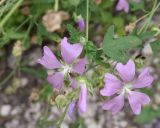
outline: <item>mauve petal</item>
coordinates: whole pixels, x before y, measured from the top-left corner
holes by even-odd
[[[87,91],[86,84],[82,84],[81,86],[80,97],[79,95],[78,106],[78,110],[80,115],[82,115],[85,111],[86,113],[87,107]]]
[[[128,95],[128,97],[129,103],[133,112],[137,115],[139,115],[141,111],[141,106],[144,105],[148,104],[150,102],[150,98],[145,94],[140,92],[135,91],[131,91]]]
[[[143,88],[151,85],[154,79],[153,76],[151,76],[149,72],[149,68],[145,68],[141,73],[138,78],[133,85],[133,88]]]
[[[71,87],[74,89],[78,88],[77,87],[77,81],[74,79],[69,75],[69,79],[71,83]]]
[[[126,65],[121,64],[123,63],[118,63],[116,67],[117,71],[118,71],[120,76],[123,80],[123,81],[127,83],[132,81],[134,79],[135,73],[135,63],[130,59],[127,63]]]
[[[116,5],[116,10],[119,11],[124,10],[127,14],[129,11],[129,5],[127,1],[125,0],[119,0],[117,6]]]
[[[79,59],[77,63],[72,66],[74,67],[72,67],[74,72],[75,72],[81,75],[84,73],[86,64],[88,64],[88,61],[85,59]]]
[[[44,54],[42,58],[37,60],[37,62],[44,66],[46,69],[51,69],[60,68],[61,66],[60,62],[58,61],[56,57],[52,52],[47,46],[44,46],[43,48]]]
[[[55,89],[59,91],[62,87],[64,84],[64,74],[63,74],[60,72],[56,72],[55,74],[51,75],[49,75],[47,79],[48,81],[54,88]]]
[[[114,98],[109,101],[108,101],[102,105],[102,108],[105,110],[111,110],[112,111],[112,115],[115,115],[116,114],[123,108],[124,104],[124,95],[120,95]]]
[[[61,41],[61,54],[64,60],[67,64],[69,64],[73,63],[73,62],[81,53],[83,49],[83,47],[80,43],[74,44],[72,44],[68,43],[67,39],[68,40],[65,36]]]
[[[75,120],[75,114],[74,116],[75,109],[76,101],[72,101],[68,107],[67,112],[67,113],[72,120]]]
[[[117,79],[117,77],[111,74],[107,73],[105,76],[105,84],[104,88],[100,91],[100,94],[103,96],[110,96],[116,93],[122,88],[121,81]]]
[[[81,19],[78,19],[77,24],[78,22],[78,26],[81,32],[82,30],[82,33],[85,29],[85,22],[83,18],[79,18]]]

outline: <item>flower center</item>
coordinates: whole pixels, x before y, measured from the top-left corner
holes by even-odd
[[[70,65],[63,65],[62,68],[62,73],[65,74],[70,73],[72,69]]]
[[[132,85],[131,84],[128,84],[124,85],[122,90],[121,93],[125,95],[126,94],[130,93],[132,88]]]

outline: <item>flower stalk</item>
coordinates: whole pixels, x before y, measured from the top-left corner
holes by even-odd
[[[5,17],[4,17],[0,23],[0,28],[2,29],[4,25],[5,25],[8,20],[16,10],[21,4],[23,1],[24,0],[18,0],[16,4],[14,6]]]
[[[89,28],[89,0],[86,0],[86,41],[88,42]]]
[[[62,124],[66,115],[69,104],[68,104],[65,109],[62,116],[58,122],[57,124],[57,128],[61,128],[61,124]]]
[[[141,28],[138,33],[139,34],[143,32],[147,31],[148,28],[150,24],[150,20],[151,21],[153,16],[159,7],[160,6],[160,2],[159,2],[156,0],[155,1],[151,11],[147,14],[148,18],[146,20],[144,24]]]
[[[55,0],[54,9],[55,12],[59,11],[58,10],[59,4],[59,0]]]

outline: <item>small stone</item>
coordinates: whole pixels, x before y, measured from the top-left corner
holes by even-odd
[[[11,112],[12,117],[13,116],[18,114],[22,112],[22,108],[18,106],[16,106]]]
[[[11,106],[9,105],[3,105],[0,110],[0,115],[6,117],[4,116],[9,116],[9,115],[11,111]]]
[[[125,128],[127,126],[127,122],[125,121],[121,121],[120,124],[121,127]]]
[[[19,121],[17,119],[13,119],[12,121],[5,124],[6,128],[19,128]]]
[[[21,77],[21,86],[23,87],[27,85],[29,81],[28,79],[23,77],[22,79]]]
[[[69,127],[66,123],[62,123],[61,127],[64,128],[69,128]]]
[[[142,53],[146,56],[151,56],[153,53],[150,43],[146,43],[148,44],[145,44],[144,49],[143,48]]]
[[[34,88],[31,93],[31,94],[29,98],[30,101],[37,101],[39,98],[39,89],[35,88]]]
[[[154,96],[156,104],[160,104],[160,94],[155,94]]]
[[[153,61],[154,65],[155,64],[159,63],[160,59],[159,58],[155,58]]]

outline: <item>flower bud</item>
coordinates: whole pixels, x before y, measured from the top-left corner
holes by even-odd
[[[77,19],[77,21],[76,21],[81,32],[82,30],[82,32],[85,31],[85,22],[84,18],[81,17],[83,16],[78,16]]]
[[[82,84],[81,86],[80,97],[79,95],[78,106],[78,110],[80,115],[82,115],[85,111],[86,113],[87,107],[87,89],[86,84]]]
[[[58,95],[55,100],[56,104],[59,108],[61,108],[65,107],[66,103],[67,105],[67,100],[65,96],[63,95]]]
[[[14,45],[12,52],[13,56],[17,57],[22,55],[23,50],[22,43],[19,39]]]
[[[80,37],[80,44],[81,42],[84,46],[86,43],[86,39],[84,37]]]
[[[125,27],[125,31],[128,33],[132,33],[136,25],[136,23],[131,23]]]

